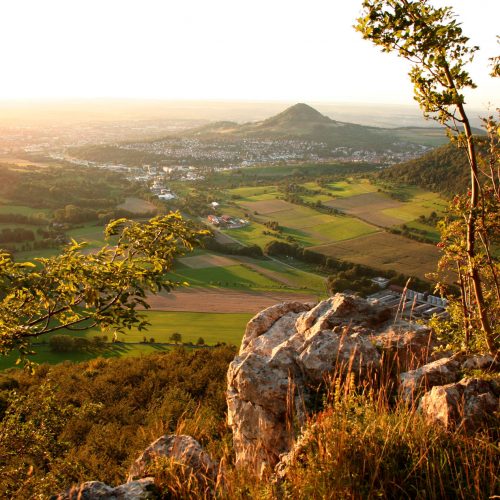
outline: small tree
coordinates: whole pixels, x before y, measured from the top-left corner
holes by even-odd
[[[75,339],[68,335],[55,335],[50,338],[49,343],[49,347],[52,351],[57,352],[72,352],[75,348]]]
[[[394,51],[414,64],[409,74],[414,87],[415,98],[424,112],[424,117],[435,119],[448,128],[457,144],[465,150],[470,168],[470,188],[467,199],[461,206],[459,215],[462,221],[458,239],[454,239],[452,245],[445,248],[445,260],[447,260],[446,251],[461,255],[455,262],[462,296],[463,323],[467,345],[472,330],[481,332],[491,353],[496,354],[498,350],[498,316],[499,302],[492,303],[484,273],[485,259],[491,262],[490,241],[485,240],[489,233],[482,231],[482,219],[489,207],[483,195],[484,191],[480,183],[480,161],[476,143],[464,105],[464,89],[476,87],[465,68],[479,47],[470,46],[450,7],[435,8],[426,0],[364,0],[363,13],[355,27],[365,38],[382,47],[382,51]],[[492,75],[498,75],[498,61],[495,57]],[[463,235],[463,245],[459,249],[456,244]],[[494,279],[498,289],[498,278]],[[478,243],[484,246],[478,250]]]
[[[181,333],[177,332],[173,332],[175,333],[172,333],[169,339],[176,344],[181,343],[182,341],[182,337]]]
[[[196,343],[196,345],[200,346],[204,346],[205,345],[205,341],[204,340],[202,337],[199,337]]]

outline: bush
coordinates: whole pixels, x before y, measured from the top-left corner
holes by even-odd
[[[68,335],[55,335],[50,338],[49,343],[49,347],[52,351],[57,352],[72,352],[75,348],[75,342],[74,338]]]

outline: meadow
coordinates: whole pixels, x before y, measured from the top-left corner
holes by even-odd
[[[145,311],[145,315],[151,324],[146,331],[140,331],[136,329],[117,334],[118,343],[111,343],[114,331],[110,330],[105,331],[95,328],[80,332],[71,332],[72,336],[84,337],[90,339],[97,335],[107,335],[109,343],[105,347],[81,352],[77,351],[73,352],[58,353],[51,351],[47,343],[34,345],[33,349],[37,354],[29,357],[33,362],[54,364],[66,361],[78,362],[97,357],[139,356],[167,350],[173,347],[170,337],[175,332],[182,334],[182,342],[195,344],[201,336],[207,345],[211,346],[220,343],[239,345],[243,336],[246,324],[253,314],[247,313],[235,313],[231,314],[215,313],[178,312]],[[12,353],[8,355],[0,357],[0,370],[15,366],[17,354]],[[44,341],[48,342],[52,334],[44,336]],[[145,337],[148,343],[141,343]],[[154,343],[148,342],[153,337]]]

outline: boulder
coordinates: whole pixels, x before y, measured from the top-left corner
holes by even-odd
[[[127,483],[116,487],[112,487],[98,481],[89,481],[73,487],[66,492],[52,497],[55,500],[146,500],[153,499],[158,497],[153,478],[149,477]]]
[[[409,403],[416,401],[423,393],[429,390],[434,386],[452,383],[458,381],[461,376],[461,364],[459,360],[454,357],[442,358],[410,371],[401,373],[399,377],[399,392],[402,399]]]
[[[492,424],[498,428],[500,386],[497,382],[490,380],[484,380],[475,378],[471,379],[465,378],[457,383],[453,383],[441,386],[435,386],[424,395],[419,405],[419,409],[429,422],[441,424],[447,429],[461,427],[469,433]]]
[[[500,369],[499,363],[490,355],[474,355],[467,358],[462,364],[462,368],[468,370],[478,370],[495,371],[499,371]]]
[[[200,479],[215,479],[217,475],[217,467],[210,457],[196,440],[190,436],[184,435],[165,435],[159,438],[146,448],[129,469],[128,484],[136,479],[149,475],[148,468],[153,465],[156,459],[163,457],[172,459],[185,465],[190,468],[195,475]]]
[[[261,475],[265,469],[270,470],[278,461],[280,455],[289,451],[293,443],[295,431],[304,424],[309,406],[317,399],[318,391],[328,373],[350,371],[359,376],[378,368],[381,357],[371,338],[384,329],[390,314],[386,308],[369,304],[366,300],[350,295],[338,294],[315,305],[294,302],[280,304],[269,308],[256,315],[248,324],[239,353],[230,365],[228,372],[228,421],[232,429],[237,466],[247,466]]]
[[[414,369],[436,359],[433,350],[437,344],[435,336],[429,328],[418,324],[410,324],[401,321],[391,325],[379,335],[374,338],[375,344],[384,350],[387,354],[391,369],[395,369],[396,372],[403,372]]]

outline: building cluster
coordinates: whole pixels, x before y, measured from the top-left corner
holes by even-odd
[[[167,138],[160,141],[150,142],[138,142],[120,146],[121,148],[153,154],[165,157],[170,160],[185,161],[189,163],[197,163],[206,162],[211,164],[216,163],[222,166],[249,166],[264,163],[272,163],[282,161],[317,161],[320,157],[319,152],[327,149],[327,144],[309,141],[279,139],[275,140],[257,139],[246,139],[202,140],[198,138]]]
[[[226,215],[219,216],[211,214],[212,215],[208,215],[207,219],[209,223],[217,227],[229,229],[234,229],[243,227],[249,224],[249,221],[239,218]]]
[[[409,289],[405,289],[395,285],[391,285],[387,288],[385,288],[367,297],[368,302],[379,304],[387,307],[391,309],[401,317],[407,319],[429,319],[434,316],[443,317],[447,317],[448,314],[446,310],[448,304],[447,300],[427,293],[422,293]],[[385,280],[385,278],[375,278],[378,279]]]

